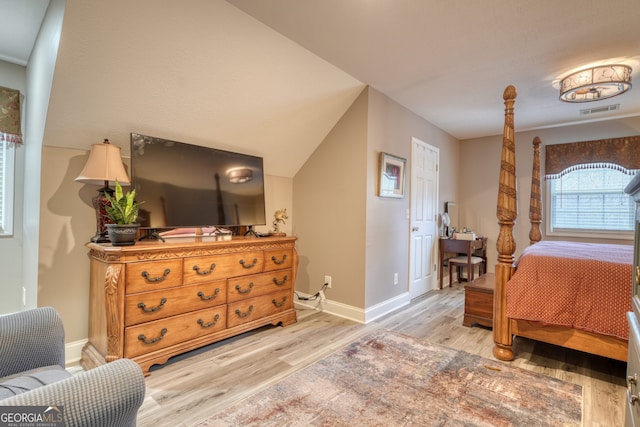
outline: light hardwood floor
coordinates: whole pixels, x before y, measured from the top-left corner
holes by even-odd
[[[146,380],[147,394],[138,417],[138,426],[188,426],[208,417],[215,412],[268,386],[340,348],[377,328],[386,328],[492,359],[493,340],[491,330],[483,327],[466,327],[462,325],[464,298],[462,285],[454,284],[453,288],[430,292],[414,301],[408,306],[370,324],[364,325],[311,309],[298,310],[298,323],[287,327],[265,327],[174,358],[160,368],[154,367]],[[582,385],[583,389],[583,426],[597,426],[615,427],[624,425],[625,374],[626,363],[590,355],[524,339],[517,338],[515,347],[517,358],[510,364]]]

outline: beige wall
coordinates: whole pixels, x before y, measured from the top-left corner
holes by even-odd
[[[332,275],[333,288],[326,291],[327,299],[366,310],[371,307],[408,292],[409,221],[406,216],[410,201],[408,184],[404,199],[390,199],[377,197],[378,157],[381,151],[406,158],[410,162],[411,138],[415,137],[440,149],[440,194],[443,201],[457,198],[457,169],[459,144],[457,140],[425,121],[374,89],[368,88],[360,96],[294,178],[294,206],[296,210],[294,232],[299,238],[298,247],[301,257],[301,266],[297,286],[298,290],[312,294],[320,289],[324,275]],[[399,285],[393,285],[393,275],[399,273]],[[406,178],[409,183],[410,171],[406,170]]]
[[[38,278],[38,305],[43,306],[54,306],[65,322],[66,342],[86,339],[88,334],[89,290],[89,261],[85,244],[96,233],[96,222],[95,211],[91,205],[91,198],[97,194],[97,187],[81,184],[74,181],[82,169],[88,157],[88,153],[78,150],[44,146],[42,152],[40,243]]]
[[[496,217],[496,207],[500,158],[502,135],[498,136],[461,141],[460,168],[460,222],[462,226],[467,226],[476,232],[488,237],[488,271],[494,271],[497,255],[495,247],[499,229]],[[640,117],[545,129],[534,131],[516,133],[516,159],[518,194],[518,218],[514,231],[517,257],[529,243],[528,235],[530,227],[528,215],[533,156],[532,140],[536,135],[542,139],[541,156],[542,168],[544,172],[544,145],[636,135],[640,132]],[[546,192],[544,179],[542,183],[543,203]],[[543,239],[547,238],[543,219],[542,229]],[[516,130],[517,128],[517,105],[516,107]],[[580,239],[587,241],[591,239]]]
[[[144,0],[112,0],[108,2],[68,0],[46,127],[46,145],[82,149],[105,138],[123,146],[123,154],[128,155],[129,133],[133,132],[263,157],[266,174],[291,178],[355,99],[365,85],[361,82],[223,0],[191,0],[187,2]]]
[[[440,199],[438,212],[443,212],[444,201],[457,199],[458,155],[459,141],[408,110],[378,91],[371,89],[369,99],[367,155],[367,182],[366,195],[367,199],[366,232],[366,288],[365,309],[409,291],[409,265],[410,225],[407,213],[410,207],[410,180],[411,142],[413,136],[439,149],[440,159],[439,195]],[[386,152],[407,159],[405,198],[401,199],[378,198],[376,191],[379,172],[379,152]],[[398,273],[399,279],[398,285],[393,284],[393,273]]]
[[[327,298],[356,307],[364,307],[365,283],[365,246],[367,159],[366,151],[367,137],[367,113],[369,90],[364,90],[295,176],[293,181],[294,233],[298,238],[297,247],[300,259],[296,289],[313,295],[321,288],[325,274],[332,276],[332,289],[327,291]]]

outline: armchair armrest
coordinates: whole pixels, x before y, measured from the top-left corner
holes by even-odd
[[[39,308],[0,316],[0,378],[40,367],[54,365],[65,366],[64,331],[62,320],[54,309],[50,307]]]
[[[145,385],[144,376],[140,367],[130,359],[119,359],[91,370],[83,372],[68,378],[0,401],[0,406],[63,406],[65,425],[87,427],[135,426],[137,413],[144,400],[145,392]]]

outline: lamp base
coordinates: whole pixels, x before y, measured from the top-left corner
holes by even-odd
[[[95,243],[110,243],[110,241],[106,225],[112,223],[107,214],[105,206],[109,203],[108,199],[105,196],[105,192],[112,196],[113,190],[106,186],[98,190],[98,194],[91,200],[96,213],[97,230],[95,235],[90,240]]]
[[[107,234],[103,234],[99,233],[100,234],[97,234],[90,239],[91,242],[96,243],[110,243],[110,240]]]

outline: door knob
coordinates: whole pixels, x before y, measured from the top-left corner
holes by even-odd
[[[419,227],[415,226],[417,227],[412,227],[412,231],[415,232],[415,231],[419,231]]]

